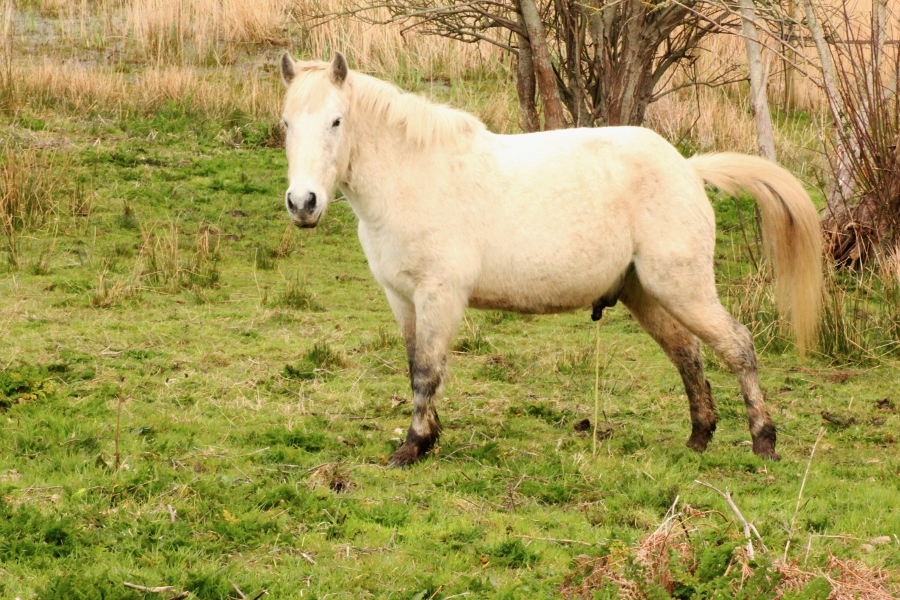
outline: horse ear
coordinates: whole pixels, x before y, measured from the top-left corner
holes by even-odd
[[[283,79],[286,85],[291,83],[295,76],[294,62],[289,53],[285,52],[281,58],[281,71]]]
[[[348,73],[348,65],[346,59],[342,53],[336,51],[331,64],[332,68],[332,78],[335,84],[340,85],[345,81]]]

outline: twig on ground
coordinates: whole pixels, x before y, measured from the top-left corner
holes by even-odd
[[[171,592],[175,591],[175,586],[166,586],[148,587],[131,583],[126,581],[122,583],[125,587],[147,593],[160,593]]]
[[[120,422],[121,408],[124,401],[122,388],[120,385],[119,390],[117,408],[117,416],[115,436],[115,473],[119,472],[120,464],[119,442],[120,426]]]
[[[676,497],[672,505],[664,516],[663,520],[656,530],[653,535],[659,534],[669,523],[671,521],[680,517],[682,514],[676,511],[680,496],[676,494]]]
[[[811,451],[810,457],[806,467],[805,473],[802,480],[794,513],[791,522],[783,557],[783,562],[787,562],[787,557],[791,541],[793,536],[796,523],[796,519],[799,512],[803,493],[813,458],[818,445],[825,433],[825,428],[821,427]]]
[[[170,516],[170,520],[172,523],[176,522],[176,512],[173,508],[171,504],[167,504],[166,506],[168,510]]]
[[[182,600],[186,598],[190,595],[190,591],[185,591],[181,593],[168,599],[169,600]]]
[[[750,560],[755,558],[754,548],[752,542],[751,532],[756,536],[759,541],[762,551],[766,552],[767,550],[756,528],[747,522],[733,500],[729,491],[723,492],[710,484],[695,479],[695,483],[711,489],[718,493],[724,498],[743,528],[745,536],[747,540],[747,553]]]
[[[230,585],[232,586],[239,595],[242,600],[247,598],[245,597],[248,597],[243,593],[235,582],[231,580],[229,580]]]
[[[261,590],[252,600],[259,600],[263,595],[267,595],[269,591],[265,590]]]
[[[514,535],[513,537],[542,541],[547,541],[562,544],[577,544],[590,547],[595,546],[593,544],[579,540],[563,539],[554,538],[546,537],[540,537],[520,534],[518,535]]]

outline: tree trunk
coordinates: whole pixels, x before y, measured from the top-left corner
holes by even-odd
[[[847,155],[848,150],[844,145],[841,131],[844,127],[839,91],[836,84],[836,74],[831,52],[824,37],[824,33],[817,17],[813,0],[803,0],[808,27],[813,38],[822,67],[824,90],[835,128],[835,180],[828,192],[826,200],[828,210],[835,219],[846,212],[845,200],[850,198],[853,186],[850,177],[849,159]]]
[[[517,33],[518,50],[517,67],[517,80],[516,84],[521,116],[521,128],[526,133],[540,131],[540,122],[535,103],[536,87],[534,65],[530,43],[527,36]],[[525,25],[521,13],[518,13],[518,23],[525,30]]]
[[[783,39],[788,40],[788,43],[782,44],[784,77],[784,87],[783,108],[785,112],[793,111],[797,105],[797,95],[795,86],[796,72],[793,63],[797,58],[790,45],[794,32],[794,25],[793,20],[796,14],[796,7],[795,0],[787,0],[786,5],[786,10],[788,18],[786,27],[783,31]]]
[[[758,151],[760,156],[774,162],[776,161],[773,129],[767,101],[766,74],[762,59],[757,29],[755,23],[756,14],[752,0],[739,0],[744,39],[748,58],[751,90],[751,107],[754,114],[757,131]]]
[[[519,0],[520,13],[526,28],[531,48],[535,74],[541,97],[543,108],[545,130],[567,128],[567,124],[547,43],[542,22],[536,5],[535,0]]]
[[[623,40],[620,63],[615,71],[613,80],[609,82],[609,90],[610,100],[605,120],[607,125],[641,125],[652,94],[653,84],[652,76],[653,58],[657,48],[648,46],[644,38],[645,28],[634,26],[628,29]],[[634,19],[642,17],[643,0],[627,0],[629,13],[625,18]]]
[[[872,88],[880,72],[886,39],[887,31],[886,0],[873,0],[872,3],[872,64],[871,71],[868,82],[869,86],[870,97],[874,96]]]

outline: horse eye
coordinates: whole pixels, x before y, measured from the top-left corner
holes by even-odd
[[[336,128],[339,127],[342,121],[343,120],[339,117],[340,118],[335,119],[332,124],[332,128]]]

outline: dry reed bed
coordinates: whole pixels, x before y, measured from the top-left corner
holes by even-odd
[[[150,113],[167,101],[189,104],[191,108],[217,115],[237,110],[259,118],[275,118],[281,92],[275,73],[258,71],[260,56],[272,64],[279,48],[291,48],[298,56],[327,58],[335,48],[344,50],[359,69],[391,78],[401,83],[424,79],[438,82],[473,76],[507,82],[505,92],[487,100],[456,92],[452,100],[480,116],[499,131],[515,130],[517,117],[512,92],[512,58],[489,44],[466,44],[404,30],[401,24],[374,26],[352,17],[322,18],[347,9],[346,0],[101,0],[90,1],[40,0],[36,10],[53,34],[42,38],[40,48],[61,45],[108,56],[77,64],[66,63],[64,75],[55,62],[35,65],[30,56],[16,56],[17,35],[28,37],[30,32],[16,32],[9,21],[15,2],[5,0],[0,27],[7,67],[6,84],[21,101],[52,105],[58,99],[74,112],[137,110]],[[742,83],[716,88],[687,88],[663,97],[649,112],[648,124],[674,141],[686,142],[697,150],[755,151],[755,132]],[[744,71],[743,40],[728,35],[710,38],[692,73],[700,80],[729,67]],[[810,163],[821,169],[821,161],[807,150],[817,146],[815,130],[792,128],[778,130],[777,146],[782,160],[806,176]],[[795,106],[818,115],[822,103],[817,85],[802,77],[794,87]],[[783,95],[782,61],[776,55],[777,44],[769,37],[766,60],[771,74],[770,90],[775,106]],[[795,62],[807,68],[816,62],[811,47]],[[132,66],[136,74],[127,76],[115,71],[123,62]],[[669,85],[683,86],[689,75],[682,72]],[[854,7],[857,18],[866,15],[862,7]],[[22,18],[15,28],[27,25]]]

